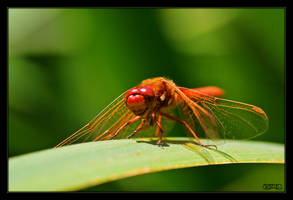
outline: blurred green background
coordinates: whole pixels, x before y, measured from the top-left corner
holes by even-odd
[[[254,139],[279,143],[285,142],[284,115],[285,108],[284,61],[285,10],[282,8],[274,9],[106,9],[9,9],[9,157],[54,147],[58,143],[84,125],[120,94],[145,79],[160,76],[172,79],[177,85],[192,88],[213,85],[223,88],[227,93],[224,98],[260,106],[266,112],[270,120],[270,127],[268,132]],[[262,184],[284,184],[284,166],[267,164],[239,164],[190,168],[143,175],[112,182],[88,189],[83,191],[263,191]],[[185,136],[181,126],[176,126],[172,131],[172,136]]]

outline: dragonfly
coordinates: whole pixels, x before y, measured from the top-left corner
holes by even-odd
[[[200,146],[208,146],[201,142],[201,138],[206,138],[215,141],[222,139],[249,139],[257,136],[265,132],[268,128],[268,118],[265,112],[260,108],[256,106],[248,104],[219,98],[224,95],[224,91],[220,88],[215,86],[209,86],[191,89],[177,86],[173,81],[163,77],[157,77],[144,80],[139,84],[123,93],[105,108],[87,124],[57,145],[56,148],[75,143],[94,141],[108,140],[120,138],[130,138],[135,136],[139,133],[142,135],[148,133],[154,135],[157,139],[157,145],[163,146],[163,138],[166,132],[165,130],[168,126],[167,121],[172,121],[181,124],[185,129],[189,136],[193,137]]]

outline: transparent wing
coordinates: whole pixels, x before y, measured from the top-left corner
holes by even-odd
[[[247,139],[255,137],[265,132],[268,128],[268,119],[265,113],[261,108],[251,105],[229,100],[219,98],[215,98],[215,103],[202,102],[203,107],[210,110],[221,124],[221,125],[226,131],[220,134],[225,138],[232,139]]]
[[[254,137],[263,133],[268,129],[268,119],[265,113],[261,108],[251,105],[239,102],[227,100],[207,95],[207,94],[200,92],[195,89],[190,89],[176,86],[173,82],[166,80],[162,80],[170,87],[172,87],[179,96],[177,106],[186,121],[193,129],[196,134],[200,137],[206,137],[215,140],[222,138],[223,139],[246,139]]]
[[[124,125],[128,122],[138,117],[132,112],[128,109],[125,103],[125,92],[118,97],[103,110],[93,119],[87,124],[79,130],[58,144],[56,147],[60,147],[66,145],[77,143],[93,141],[105,140],[109,139]],[[119,139],[124,138],[131,134],[141,125],[142,129],[136,134],[132,136],[133,138],[142,137],[150,137],[159,136],[159,130],[155,124],[151,124],[146,120],[142,126],[143,119],[142,118],[126,126],[120,131],[118,135],[112,139]],[[162,118],[161,124],[169,130],[169,129],[174,122],[167,119]]]
[[[205,136],[211,139],[246,139],[254,137],[263,133],[268,129],[268,119],[265,113],[261,108],[251,105],[239,102],[208,96],[195,90],[184,88],[179,89],[184,93],[183,97],[184,101],[180,105],[185,112],[183,112],[184,117],[187,118],[189,122],[194,129],[196,133],[203,137],[205,132]]]
[[[134,119],[137,116],[131,112],[125,105],[125,96],[126,92],[124,92],[111,103],[103,110],[93,119],[87,124],[79,130],[67,138],[55,147],[61,147],[61,146],[70,144],[90,141],[103,140],[109,139],[121,126],[130,120]],[[125,127],[120,133],[125,133],[130,127]]]

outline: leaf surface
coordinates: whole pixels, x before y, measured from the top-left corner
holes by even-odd
[[[9,158],[9,191],[75,191],[107,182],[127,177],[153,172],[180,168],[221,164],[244,163],[284,163],[284,145],[265,142],[249,141],[225,141],[225,144],[217,147],[203,147],[196,144],[187,138],[181,138],[165,138],[165,146],[161,147],[156,145],[156,140],[150,138],[126,139],[94,142],[84,143],[66,146],[59,148],[45,150],[24,155]],[[205,145],[208,141],[202,140]]]

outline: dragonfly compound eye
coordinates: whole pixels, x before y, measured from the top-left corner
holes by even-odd
[[[145,87],[141,88],[134,88],[129,90],[126,94],[126,104],[129,109],[137,115],[141,115],[148,109],[148,105],[151,98],[154,97],[154,94],[152,89]]]

